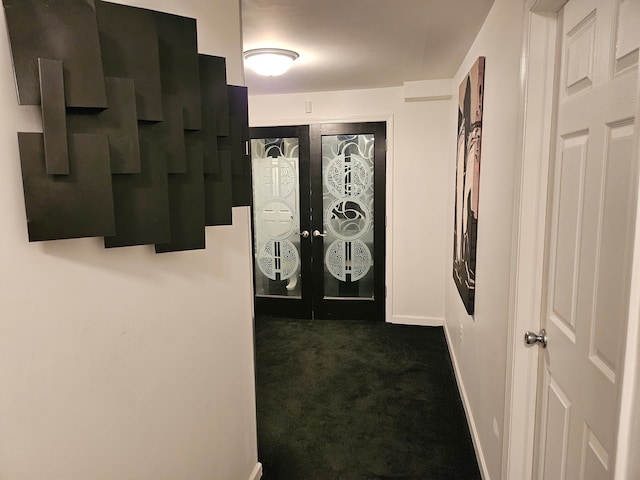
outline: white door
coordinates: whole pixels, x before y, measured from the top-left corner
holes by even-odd
[[[534,478],[551,480],[570,479],[612,479],[615,458],[622,352],[629,299],[629,272],[637,160],[634,150],[636,131],[638,48],[640,41],[640,0],[569,0],[559,15],[561,58],[557,101],[555,147],[552,162],[551,193],[543,323],[548,339],[548,347],[541,356],[536,427],[537,448],[534,463]]]

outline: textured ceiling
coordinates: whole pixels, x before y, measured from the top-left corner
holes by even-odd
[[[406,81],[449,78],[454,75],[486,17],[494,0],[242,0],[242,19],[244,50],[266,47],[276,47],[290,49],[299,53],[300,57],[289,72],[279,77],[261,77],[246,68],[245,75],[250,95],[340,90],[400,86]]]

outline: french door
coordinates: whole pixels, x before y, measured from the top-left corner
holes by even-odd
[[[384,278],[385,240],[385,181],[386,125],[382,123],[320,124],[308,126],[251,128],[251,148],[253,183],[254,278],[256,315],[299,318],[384,320],[385,294]]]

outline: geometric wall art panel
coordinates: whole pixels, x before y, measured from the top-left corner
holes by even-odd
[[[248,100],[246,87],[228,85],[229,110],[229,143],[228,147],[232,157],[232,173],[235,175],[243,175],[245,171],[243,159],[245,152],[245,141],[249,141],[249,136],[248,129],[243,129],[243,124],[248,124]]]
[[[204,174],[205,188],[205,224],[208,226],[223,225],[232,225],[232,185],[231,162],[230,157],[226,152],[220,154],[219,161],[220,173],[216,174]]]
[[[63,61],[65,96],[67,106],[102,108],[107,107],[104,78],[95,12],[95,6],[93,0],[58,0],[54,2],[39,0],[3,0],[10,40],[19,101],[23,105],[40,105],[40,94],[38,70],[38,57]]]
[[[187,154],[187,172],[183,174],[172,174],[168,175],[169,185],[169,213],[171,237],[170,243],[156,244],[156,253],[161,253],[182,250],[205,249],[205,208],[203,162],[202,146],[196,133],[187,133],[185,139]]]
[[[230,162],[231,171],[234,176],[241,175],[243,170],[242,163],[243,146],[241,143],[241,138],[240,129],[236,127],[237,117],[234,108],[230,101],[229,110],[229,136],[222,136],[218,138],[218,145],[220,156],[224,155],[228,157]]]
[[[42,105],[42,115],[46,168],[46,174],[69,174],[66,116],[64,93],[63,68],[62,61],[39,58],[38,62]]]
[[[176,96],[184,115],[184,128],[188,130],[199,130],[201,126],[201,103],[199,61],[197,47],[197,32],[195,19],[165,13],[155,12],[157,26],[162,92],[166,95]]]
[[[237,206],[250,204],[252,200],[251,177],[251,157],[248,151],[249,140],[248,117],[248,92],[246,87],[236,86],[228,86],[229,96],[229,102],[230,134],[228,147],[231,154],[232,167],[233,205]]]
[[[134,85],[134,80],[124,78],[105,77],[109,108],[96,112],[86,109],[70,109],[67,116],[68,129],[70,133],[103,133],[108,134],[111,166],[111,170],[113,174],[139,173],[141,169],[140,164],[140,157]]]
[[[226,62],[224,58],[200,54],[199,59],[200,81],[202,108],[202,134],[204,154],[204,173],[213,174],[220,173],[218,136],[229,136],[229,118],[228,95],[226,80]]]
[[[154,12],[149,10],[96,0],[97,25],[99,34],[104,72],[105,76],[133,79],[135,88],[137,119],[147,121],[163,121],[162,113],[160,71],[156,22]]]
[[[69,175],[47,175],[45,167],[43,135],[38,133],[22,133],[18,134],[29,238],[30,241],[37,241],[80,237],[113,235],[115,231],[112,191],[107,139],[105,135],[80,134],[69,136],[69,154],[70,171]]]
[[[168,177],[166,163],[164,159],[165,154],[153,142],[141,141],[140,146],[141,174],[124,174],[112,176],[116,234],[112,236],[108,236],[104,238],[105,247],[119,247],[137,245],[144,245],[170,242]]]
[[[214,174],[220,172],[219,150],[217,132],[217,115],[214,107],[202,106],[202,129],[200,133],[203,145],[204,165],[204,174]]]
[[[139,123],[139,133],[141,138],[158,144],[162,150],[166,153],[166,160],[168,173],[185,173],[187,170],[187,164],[185,142],[184,135],[183,110],[178,98],[173,95],[163,95],[162,99],[163,121],[154,123],[144,122]]]
[[[229,113],[227,83],[226,72],[226,58],[200,54],[199,58],[200,80],[201,86],[202,106],[211,107],[216,112],[217,136],[229,136]]]
[[[102,236],[106,248],[153,244],[157,253],[205,248],[205,226],[232,224],[232,206],[251,206],[251,169],[248,142],[248,89],[226,85],[226,59],[198,53],[196,19],[96,0],[3,0],[8,27],[19,104],[41,105],[43,133],[18,133],[29,241]]]

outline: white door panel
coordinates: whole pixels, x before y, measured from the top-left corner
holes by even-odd
[[[545,480],[562,480],[566,478],[566,468],[569,432],[569,425],[571,414],[571,401],[563,391],[557,382],[551,377],[547,375],[545,379],[544,386],[545,393],[544,398],[544,410],[545,414],[543,422],[543,427],[546,433],[546,442],[544,450],[544,458],[545,460],[542,478]]]
[[[539,443],[536,475],[537,479],[612,479],[616,444],[621,354],[629,301],[629,267],[633,218],[635,164],[637,160],[633,149],[636,133],[638,46],[640,42],[640,0],[569,0],[560,15],[562,49],[557,101],[555,152],[552,161],[552,180],[546,277],[546,304],[543,322],[549,343],[541,362],[537,434]]]

